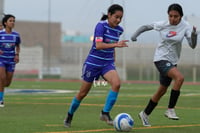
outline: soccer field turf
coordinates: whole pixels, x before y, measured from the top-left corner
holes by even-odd
[[[71,100],[79,89],[80,83],[78,82],[31,81],[14,81],[5,94],[5,107],[0,109],[0,133],[96,133],[94,132],[105,133],[116,132],[112,126],[109,126],[105,123],[99,120],[99,115],[105,101],[109,87],[110,86],[103,86],[93,87],[87,97],[82,102],[73,119],[71,128],[64,128],[63,123],[65,116]],[[128,113],[133,117],[135,124],[131,132],[136,133],[199,133],[200,127],[200,90],[199,85],[184,84],[182,88],[180,97],[175,111],[180,118],[180,120],[170,120],[163,116],[167,107],[169,96],[169,89],[166,95],[162,98],[150,117],[150,120],[152,127],[144,127],[138,117],[138,113],[145,107],[148,101],[157,88],[157,84],[153,84],[145,83],[141,84],[133,83],[123,83],[120,92],[117,102],[111,112],[111,116],[114,118],[118,113],[124,112]],[[58,92],[52,92],[52,90],[57,90]],[[40,91],[45,90],[47,91]],[[42,92],[44,93],[37,93]]]

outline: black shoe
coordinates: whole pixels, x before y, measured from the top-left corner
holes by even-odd
[[[4,102],[2,101],[0,101],[0,107],[4,107]]]
[[[113,121],[111,117],[110,116],[109,112],[105,112],[101,111],[100,116],[100,120],[104,121],[109,125],[113,125]]]
[[[67,117],[64,121],[64,127],[68,128],[71,127],[71,122],[73,117],[74,116],[68,113],[68,116]]]

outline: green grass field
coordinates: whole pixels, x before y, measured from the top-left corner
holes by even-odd
[[[103,122],[99,120],[99,115],[104,103],[108,91],[109,86],[104,87],[104,86],[93,87],[87,97],[82,102],[74,117],[71,128],[64,128],[63,123],[65,116],[71,100],[79,89],[80,83],[78,82],[30,81],[13,81],[12,85],[8,88],[12,90],[17,89],[34,89],[65,90],[70,90],[70,92],[58,93],[51,93],[49,94],[45,93],[41,94],[33,93],[22,93],[11,93],[7,92],[5,95],[5,107],[0,109],[0,133],[93,133],[97,132],[100,133],[109,133],[116,132],[113,127],[107,125]],[[111,112],[111,116],[114,118],[118,113],[124,112],[128,113],[133,117],[135,124],[133,130],[130,132],[137,133],[199,133],[200,129],[200,90],[199,85],[190,85],[184,84],[182,88],[181,95],[177,105],[176,112],[180,119],[181,120],[170,120],[164,117],[164,113],[168,104],[169,92],[161,99],[157,107],[150,117],[150,121],[153,127],[143,127],[141,122],[138,117],[138,113],[144,108],[150,98],[157,88],[157,84],[145,84],[123,83],[121,89],[118,99],[116,104]]]

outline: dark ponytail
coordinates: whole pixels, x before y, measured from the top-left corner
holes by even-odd
[[[101,20],[106,20],[108,17],[108,15],[104,14],[103,15],[101,18]]]

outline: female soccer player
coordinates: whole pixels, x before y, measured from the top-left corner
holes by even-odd
[[[71,125],[72,118],[75,112],[79,106],[84,97],[87,95],[91,88],[94,80],[98,80],[101,75],[106,81],[111,84],[111,88],[108,94],[105,105],[100,115],[100,119],[107,122],[107,124],[112,125],[113,122],[109,114],[111,110],[117,99],[118,94],[120,87],[120,80],[114,64],[115,58],[115,48],[127,47],[126,40],[119,41],[119,38],[123,31],[122,27],[118,26],[121,21],[123,16],[123,7],[117,4],[113,4],[115,5],[111,5],[108,9],[107,15],[103,15],[100,22],[99,21],[95,28],[93,44],[89,53],[83,65],[82,83],[79,91],[72,101],[67,114],[67,117],[64,122],[64,126],[66,127],[70,127]]]
[[[193,28],[186,22],[182,19],[183,14],[182,7],[178,4],[174,3],[176,4],[171,4],[168,8],[168,21],[166,21],[156,22],[150,25],[146,25],[142,26],[134,33],[132,37],[132,41],[136,41],[136,38],[142,33],[146,31],[153,30],[157,30],[160,34],[160,40],[161,40],[156,49],[154,57],[154,63],[156,67],[160,73],[160,86],[159,86],[157,91],[156,92],[152,97],[144,110],[139,113],[139,116],[144,126],[151,126],[148,120],[148,117],[154,109],[158,103],[161,97],[166,93],[167,89],[171,83],[171,82],[173,78],[174,82],[171,92],[169,101],[168,108],[165,113],[165,116],[173,120],[178,120],[179,118],[176,114],[174,109],[180,94],[180,89],[184,81],[184,78],[180,71],[177,68],[177,63],[179,59],[182,45],[183,38],[185,37],[187,40],[191,48],[195,49],[197,42],[197,36],[196,29],[194,26]]]
[[[20,43],[21,41],[19,33],[13,30],[15,23],[15,16],[8,14],[3,17],[2,22],[4,28],[1,32],[0,30],[0,107],[4,107],[4,87],[8,87],[11,83],[13,76],[15,68],[16,63],[20,62],[19,61]]]

